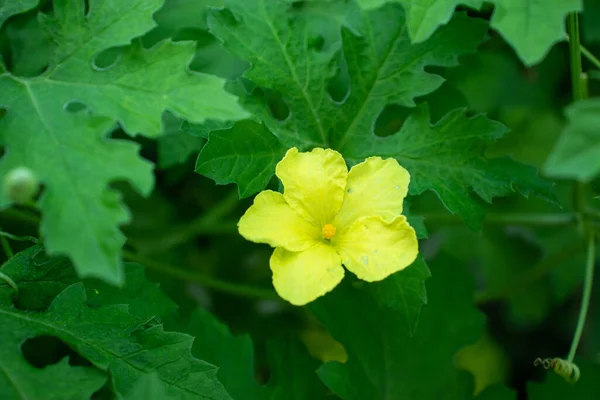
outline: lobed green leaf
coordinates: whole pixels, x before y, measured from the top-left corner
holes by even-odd
[[[23,79],[0,68],[0,107],[6,108],[6,115],[0,122],[0,143],[8,150],[0,161],[0,180],[14,167],[25,166],[32,170],[47,187],[38,203],[44,213],[40,229],[50,253],[69,255],[81,277],[97,277],[119,285],[123,280],[120,250],[125,240],[118,227],[130,219],[116,191],[107,188],[115,180],[127,180],[141,195],[148,195],[153,186],[152,165],[138,156],[139,146],[128,141],[108,139],[118,120],[127,133],[154,137],[162,132],[161,117],[165,110],[198,124],[209,118],[233,120],[248,116],[237,103],[236,98],[223,89],[224,81],[212,76],[191,72],[186,68],[193,55],[195,46],[191,43],[162,42],[150,49],[144,49],[139,42],[129,45],[132,40],[154,26],[152,15],[162,4],[162,0],[91,0],[86,14],[83,0],[55,0],[52,16],[42,16],[41,20],[57,46],[51,66],[41,77]],[[5,193],[0,193],[0,207],[6,207],[9,202]],[[128,46],[122,49],[98,55],[113,46]],[[89,116],[90,112],[106,116]],[[79,232],[74,237],[68,232]]]

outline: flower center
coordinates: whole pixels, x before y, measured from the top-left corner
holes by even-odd
[[[335,236],[336,232],[336,228],[334,225],[330,224],[327,224],[323,226],[322,231],[322,235],[325,239],[329,240],[333,238]]]

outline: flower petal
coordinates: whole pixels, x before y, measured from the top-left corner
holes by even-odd
[[[343,201],[347,175],[347,168],[343,158],[336,150],[316,148],[309,152],[301,153],[295,148],[291,148],[277,165],[276,174],[282,181],[284,188],[284,197],[288,204],[304,218],[320,229],[324,225],[331,222],[339,210]]]
[[[295,305],[305,305],[330,291],[342,281],[344,274],[344,270],[341,265],[341,260],[339,255],[330,245],[319,243],[314,246],[301,252],[290,252],[278,247],[270,258],[270,266],[273,273],[273,284],[278,294],[284,299]]]
[[[380,216],[390,221],[402,213],[403,201],[407,194],[410,177],[409,173],[393,158],[383,159],[379,157],[370,157],[363,162],[352,167],[348,175],[345,198],[342,207],[333,224],[340,228],[342,232],[350,227],[358,218],[368,216]]]
[[[257,195],[252,206],[247,210],[238,223],[238,228],[241,235],[248,240],[255,242],[268,244],[274,247],[283,247],[291,251],[300,251],[311,247],[319,237],[320,231],[304,219],[288,205],[281,193],[267,190]]]
[[[357,220],[334,244],[341,256],[344,266],[359,278],[369,282],[378,281],[410,265],[416,258],[418,254],[418,243],[414,229],[408,224],[405,216],[399,216],[390,221],[377,216],[372,217],[363,217]]]

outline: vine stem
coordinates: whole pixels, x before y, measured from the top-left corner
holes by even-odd
[[[486,224],[501,225],[536,226],[543,226],[548,227],[555,226],[559,227],[573,224],[577,219],[577,215],[573,213],[540,214],[505,213],[501,214],[487,214],[483,222]],[[431,223],[452,224],[462,224],[465,222],[459,217],[451,214],[443,213],[434,213],[430,214],[422,214],[426,221]]]
[[[593,232],[588,225],[586,218],[586,185],[582,182],[575,181],[573,185],[574,206],[580,218],[584,234],[587,236],[587,257],[585,269],[584,286],[576,329],[571,344],[567,359],[568,362],[572,363],[574,359],[581,337],[585,324],[592,291],[595,260],[595,237]],[[578,13],[571,13],[568,20],[571,79],[573,97],[574,102],[579,101],[587,97],[587,80],[583,73],[581,56],[582,50],[580,41]]]
[[[184,270],[180,268],[126,250],[122,250],[123,259],[139,263],[147,268],[152,269],[160,273],[171,276],[175,278],[187,281],[199,283],[209,288],[217,290],[222,292],[245,297],[267,299],[279,299],[279,296],[272,290],[224,281],[206,275]]]
[[[594,66],[600,69],[600,59],[599,59],[591,52],[586,48],[585,47],[580,45],[580,50],[582,55],[586,57]]]
[[[575,333],[573,337],[570,350],[567,357],[568,362],[573,362],[582,334],[585,324],[591,296],[594,276],[595,256],[595,238],[593,234],[589,234],[588,245],[586,267],[584,282],[584,287],[578,319]]]
[[[0,234],[0,244],[2,248],[8,259],[10,259],[14,256],[14,252],[11,247],[6,236]],[[1,229],[0,232],[2,232]]]

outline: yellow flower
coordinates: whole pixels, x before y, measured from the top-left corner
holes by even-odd
[[[359,278],[369,282],[378,281],[410,265],[418,255],[418,244],[415,231],[401,214],[410,179],[409,173],[392,158],[384,160],[379,157],[371,157],[353,167],[349,172],[342,156],[334,150],[317,148],[309,152],[300,152],[292,147],[277,165],[276,174],[285,186],[283,194],[268,190],[257,195],[253,204],[242,217],[238,224],[240,234],[250,241],[268,244],[276,248],[270,260],[274,287],[280,296],[294,305],[304,305],[327,293],[340,283],[344,275],[342,264]]]

